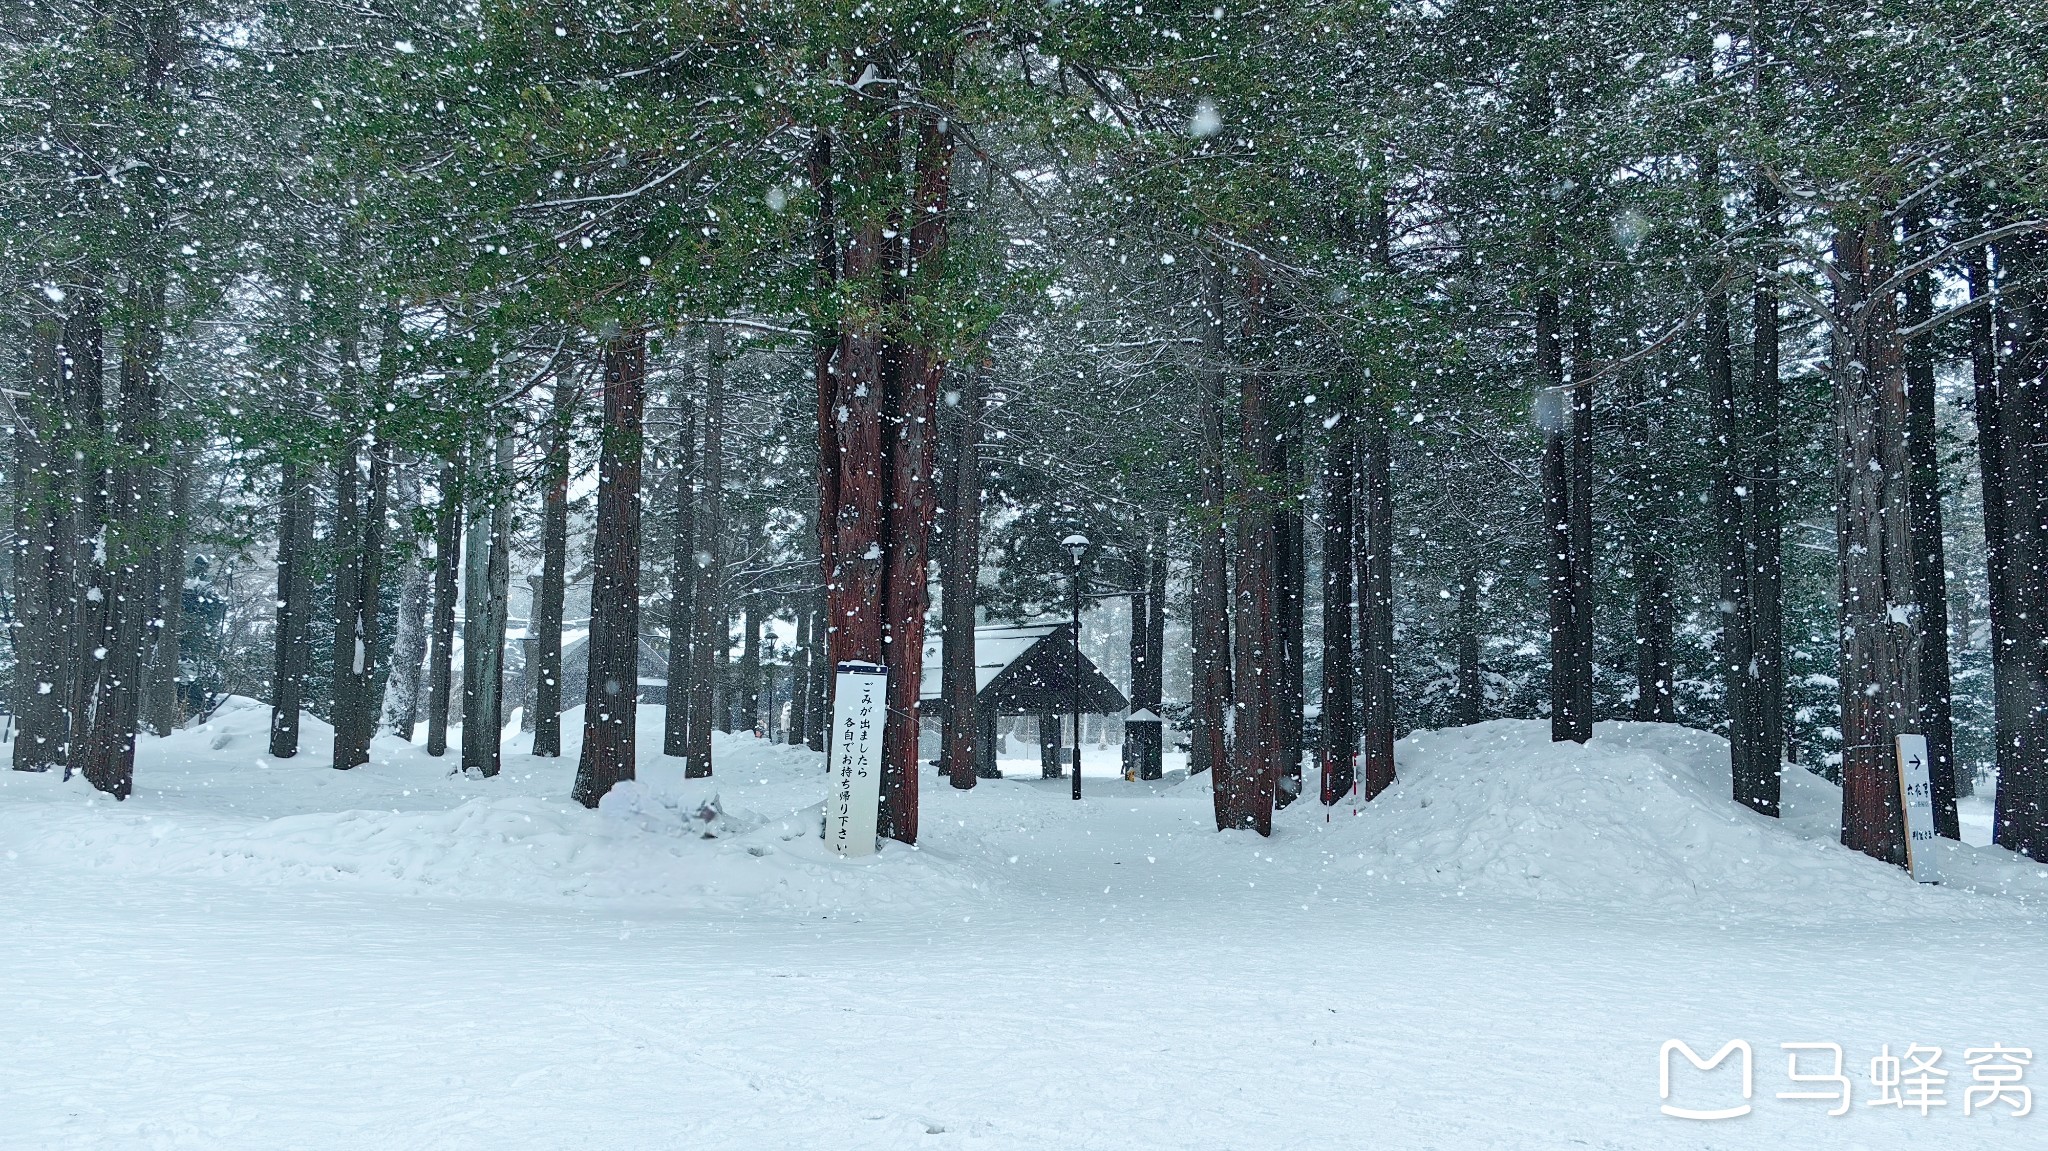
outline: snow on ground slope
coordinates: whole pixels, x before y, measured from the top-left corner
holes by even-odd
[[[1092,747],[1084,802],[1031,765],[965,793],[927,779],[920,847],[836,862],[812,838],[825,781],[817,755],[720,736],[713,780],[688,781],[659,751],[660,709],[643,711],[641,779],[591,813],[569,802],[576,715],[563,759],[534,759],[515,738],[497,779],[464,778],[410,744],[379,738],[369,766],[333,772],[324,726],[309,721],[300,758],[270,761],[261,706],[235,702],[199,728],[142,744],[135,797],[118,805],[58,779],[0,773],[0,1045],[12,1058],[0,1099],[0,1147],[438,1148],[1640,1148],[2048,1146],[2040,1118],[1961,1113],[1964,1047],[2001,1042],[2048,1050],[2042,870],[1995,849],[1943,845],[1948,885],[1927,889],[1834,843],[1837,792],[1804,771],[1787,776],[1787,818],[1769,821],[1728,803],[1725,747],[1711,736],[1655,725],[1603,724],[1591,746],[1551,745],[1542,724],[1500,723],[1414,735],[1399,746],[1401,780],[1371,804],[1288,808],[1271,839],[1215,833],[1204,779],[1122,782]],[[1722,1124],[1660,1116],[1655,1054],[1668,1037],[1708,1051],[1739,1037],[1756,1046],[1755,1114]],[[1865,1107],[1869,1058],[1916,1042],[1945,1046],[1953,1105],[1928,1117]],[[1842,1042],[1859,1106],[1838,1120],[1819,1104],[1787,1102],[1781,1041]],[[1681,1097],[1729,1087],[1681,1067]]]
[[[656,754],[641,766],[641,780],[614,790],[594,813],[565,799],[577,749],[573,733],[565,758],[551,762],[513,753],[495,780],[452,774],[449,763],[392,737],[377,738],[371,763],[346,772],[331,771],[331,728],[308,717],[298,758],[277,760],[267,754],[268,709],[247,699],[231,699],[206,722],[162,740],[144,739],[133,800],[114,804],[77,779],[0,774],[0,797],[22,801],[0,806],[0,842],[29,863],[94,867],[129,875],[202,876],[252,884],[340,883],[395,893],[522,901],[633,901],[679,907],[803,911],[888,904],[905,888],[939,895],[965,883],[910,852],[888,852],[863,867],[829,860],[817,835],[822,809],[822,757],[740,735],[713,734],[718,778],[685,781],[680,761]],[[641,728],[642,745],[660,748],[659,710]],[[565,731],[579,734],[580,709],[566,716]],[[512,744],[531,749],[528,735]]]
[[[1726,744],[1717,736],[1671,725],[1605,722],[1590,747],[1550,742],[1546,724],[1497,720],[1463,728],[1415,733],[1401,744],[1399,784],[1372,804],[1340,806],[1339,822],[1356,811],[1356,822],[1332,841],[1356,849],[1350,872],[1371,871],[1376,882],[1431,884],[1531,899],[1588,901],[1631,910],[1683,914],[1739,908],[1744,914],[1815,917],[1919,914],[1932,906],[2001,914],[1993,905],[1955,898],[1958,891],[2048,902],[2048,878],[2002,850],[1943,841],[1938,846],[1944,889],[1899,883],[1899,871],[1840,847],[1840,788],[1795,766],[1783,776],[1783,819],[1769,819],[1733,803]]]

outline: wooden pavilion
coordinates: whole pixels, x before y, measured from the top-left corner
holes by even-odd
[[[1041,767],[1047,778],[1061,775],[1059,718],[1072,712],[1074,696],[1075,654],[1071,622],[987,625],[975,629],[975,668],[979,726],[977,774],[996,779],[996,732],[998,719],[1026,715],[1038,718],[1040,732],[1050,732],[1050,738],[1041,738]],[[1084,653],[1079,658],[1082,713],[1105,716],[1120,713],[1129,705],[1125,697]],[[925,644],[920,692],[920,713],[938,720],[943,717],[943,638],[933,634]]]

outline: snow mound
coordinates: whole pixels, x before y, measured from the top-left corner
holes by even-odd
[[[59,774],[0,773],[0,856],[152,876],[221,878],[259,886],[328,883],[409,895],[541,903],[603,903],[760,913],[828,914],[896,905],[947,904],[973,894],[977,885],[943,857],[891,844],[873,858],[847,861],[829,857],[821,838],[823,780],[816,753],[720,734],[713,746],[719,774],[707,779],[682,780],[679,761],[644,756],[639,780],[621,783],[592,812],[564,798],[574,761],[508,757],[506,771],[493,780],[465,777],[395,740],[380,740],[372,764],[344,773],[317,762],[263,760],[260,745],[236,763],[210,746],[219,736],[256,738],[267,732],[267,708],[256,725],[242,709],[161,741],[146,740],[136,796],[123,804]],[[319,800],[374,804],[386,796],[416,809],[318,809]]]
[[[230,695],[223,698],[209,714],[191,719],[184,729],[169,738],[190,743],[193,735],[204,736],[203,746],[212,751],[260,753],[267,751],[272,710],[267,703],[246,696]],[[308,711],[301,711],[299,725],[299,743],[301,756],[316,756],[324,762],[330,762],[334,735],[331,725]]]
[[[1552,743],[1546,722],[1495,721],[1462,728],[1417,732],[1399,744],[1397,784],[1368,804],[1337,808],[1330,828],[1354,849],[1353,869],[1382,882],[1444,885],[1466,892],[1528,899],[1587,901],[1659,913],[1715,912],[1739,903],[1764,913],[1899,916],[1925,912],[1928,900],[1968,901],[1960,892],[2048,900],[2048,871],[2002,850],[1941,842],[1942,890],[1924,889],[1898,870],[1839,845],[1840,788],[1794,765],[1784,769],[1784,818],[1770,819],[1732,802],[1726,742],[1709,733],[1663,724],[1602,723],[1590,744]]]

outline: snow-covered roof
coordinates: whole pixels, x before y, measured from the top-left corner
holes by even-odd
[[[1064,622],[986,625],[975,629],[976,695],[1007,713],[1056,701],[1063,704],[1072,697],[1072,666],[1070,625]],[[1081,660],[1083,706],[1092,713],[1116,713],[1126,708],[1127,700],[1084,654]],[[943,679],[943,638],[932,634],[924,645],[919,699],[932,702],[941,698]]]
[[[996,675],[1019,659],[1035,644],[1062,629],[1064,625],[1056,623],[990,625],[975,628],[976,693],[985,690]],[[943,638],[934,634],[925,642],[919,699],[935,699],[940,697],[943,672]]]

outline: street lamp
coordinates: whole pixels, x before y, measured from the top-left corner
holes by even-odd
[[[1090,542],[1083,534],[1075,533],[1064,538],[1061,543],[1071,556],[1073,567],[1071,578],[1071,617],[1073,650],[1072,677],[1073,746],[1072,757],[1072,800],[1081,800],[1081,750],[1082,738],[1081,715],[1082,700],[1081,653],[1079,645],[1082,563]]]

